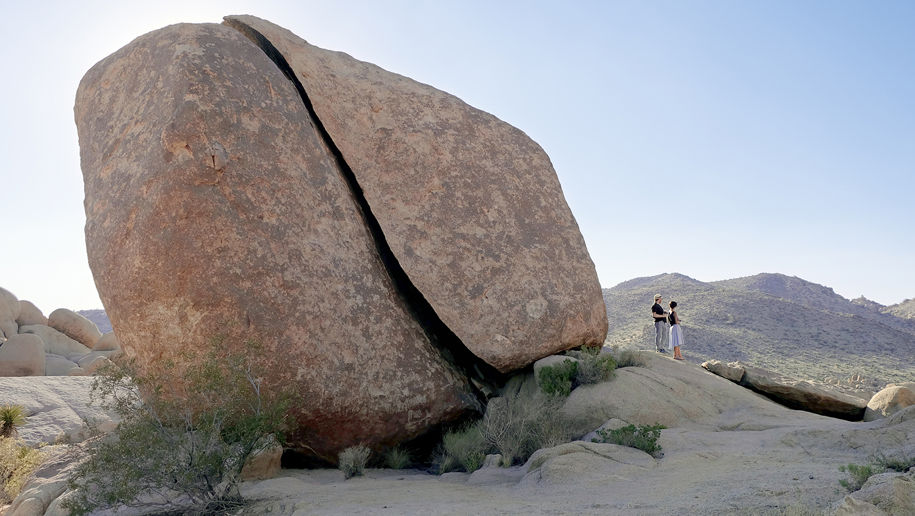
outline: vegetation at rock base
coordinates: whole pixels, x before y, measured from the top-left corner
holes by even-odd
[[[847,474],[848,478],[839,480],[839,484],[850,492],[858,491],[869,478],[875,474],[882,472],[880,467],[872,464],[860,465],[851,463],[843,466],[839,466],[839,471]]]
[[[617,361],[617,368],[634,367],[645,367],[645,360],[640,355],[638,351],[627,349],[622,349],[617,352],[616,363]]]
[[[404,469],[408,468],[412,465],[413,461],[411,454],[405,449],[398,447],[387,450],[384,455],[384,460],[385,466],[391,469]]]
[[[884,470],[890,470],[900,472],[905,472],[915,466],[915,456],[908,455],[896,456],[888,456],[883,453],[877,453],[872,457],[872,462]]]
[[[338,468],[343,472],[346,479],[363,475],[367,462],[371,455],[371,450],[367,447],[363,445],[357,445],[345,449],[338,454]]]
[[[597,431],[599,438],[592,439],[593,442],[611,443],[636,448],[646,452],[656,457],[660,455],[662,451],[661,447],[657,442],[660,437],[661,431],[666,427],[660,424],[654,425],[640,425],[637,427],[631,424],[617,429],[601,429]]]
[[[27,479],[38,467],[41,463],[43,455],[39,450],[34,449],[11,437],[0,437],[0,505],[11,503],[20,492]]]
[[[545,394],[537,389],[522,389],[517,392],[490,399],[482,419],[460,430],[445,433],[443,444],[435,463],[439,473],[460,470],[471,472],[482,466],[486,455],[497,453],[502,456],[502,466],[508,466],[524,463],[536,450],[568,442],[571,437],[566,420],[560,411],[564,398]]]
[[[539,372],[538,378],[541,388],[546,394],[553,395],[568,396],[573,388],[573,381],[577,373],[578,366],[577,362],[570,360],[565,360],[557,365],[543,367]]]
[[[26,419],[25,412],[23,406],[7,404],[0,407],[0,437],[16,437],[17,433],[17,427],[23,425]]]
[[[610,379],[613,375],[616,368],[617,364],[613,356],[608,353],[601,353],[601,347],[597,346],[585,346],[579,351],[570,351],[568,354],[578,359],[577,369],[575,375],[575,380],[578,385],[586,385],[595,384]]]
[[[102,508],[131,507],[149,507],[161,511],[216,512],[243,504],[238,488],[242,468],[249,457],[282,439],[291,393],[267,393],[261,389],[261,380],[246,357],[257,356],[260,345],[249,341],[238,346],[219,336],[201,350],[186,350],[169,360],[142,371],[134,361],[128,360],[106,367],[92,384],[92,399],[122,418],[111,435],[97,435],[89,441],[88,455],[69,480],[73,494],[63,505],[73,514],[85,514]]]
[[[483,436],[479,424],[472,424],[458,430],[449,431],[444,434],[442,444],[443,452],[446,458],[439,461],[441,473],[456,469],[459,465],[464,471],[472,472],[482,467],[486,455],[490,447]]]

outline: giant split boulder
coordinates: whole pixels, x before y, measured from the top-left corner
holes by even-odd
[[[546,154],[523,133],[445,93],[342,54],[313,47],[282,28],[252,17],[231,17],[225,25],[175,25],[144,35],[91,68],[80,85],[75,108],[86,194],[86,236],[90,262],[100,294],[122,346],[150,367],[187,346],[200,346],[217,334],[257,339],[267,349],[256,357],[269,386],[296,384],[303,396],[293,410],[297,423],[292,443],[331,460],[341,448],[361,442],[377,447],[408,439],[478,407],[479,388],[506,372],[563,349],[602,342],[608,322],[594,268]]]

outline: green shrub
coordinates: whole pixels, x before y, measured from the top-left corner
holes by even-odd
[[[0,407],[0,438],[17,437],[17,427],[25,423],[25,412],[23,406],[7,404]]]
[[[41,463],[43,456],[40,451],[25,445],[19,440],[9,437],[0,437],[0,505],[11,503],[20,492],[26,481]]]
[[[839,471],[847,474],[848,478],[839,480],[840,485],[851,492],[859,490],[871,476],[882,471],[879,466],[870,464],[866,465],[850,464],[839,467]]]
[[[601,353],[601,347],[583,347],[578,354],[579,361],[577,367],[575,378],[577,385],[584,385],[595,384],[610,379],[613,375],[617,365],[612,355],[605,353]]]
[[[344,474],[346,479],[363,475],[365,467],[371,454],[371,450],[367,447],[363,445],[357,445],[345,449],[339,453],[338,458],[339,462],[338,467]]]
[[[391,469],[406,469],[412,465],[412,458],[409,452],[399,447],[388,449],[384,456],[384,461],[386,466]]]
[[[267,393],[262,391],[260,379],[246,357],[258,355],[260,346],[252,341],[232,347],[222,338],[216,338],[205,349],[184,351],[177,357],[141,372],[136,363],[130,360],[111,365],[99,372],[92,385],[92,398],[120,416],[120,422],[112,435],[96,437],[89,441],[89,456],[76,469],[69,483],[75,493],[63,505],[73,514],[84,514],[105,508],[128,507],[152,507],[161,512],[214,512],[241,505],[243,501],[238,490],[241,469],[249,457],[282,439],[291,393]]]
[[[459,464],[467,472],[472,472],[482,467],[486,454],[490,447],[482,434],[479,424],[471,424],[460,430],[446,432],[443,437],[443,452],[454,459],[449,464]]]
[[[661,453],[662,449],[657,442],[660,437],[661,432],[665,427],[659,424],[655,425],[641,425],[637,427],[631,424],[614,430],[606,429],[601,429],[597,431],[599,438],[592,439],[593,442],[611,443],[636,448],[646,452],[656,457]]]
[[[881,470],[891,470],[899,472],[905,472],[915,466],[915,456],[904,456],[888,457],[882,453],[877,453],[872,460]]]
[[[547,366],[540,369],[538,378],[541,389],[546,393],[552,395],[568,396],[572,389],[573,380],[576,376],[578,368],[578,363],[572,360],[565,360],[562,362],[552,366]]]
[[[565,419],[560,411],[564,399],[557,396],[550,396],[538,391],[528,391],[522,390],[517,393],[491,399],[488,404],[483,419],[479,422],[481,434],[492,450],[502,455],[502,465],[508,466],[526,461],[533,452],[541,448],[554,446],[568,441],[569,435]]]
[[[616,361],[617,363],[617,368],[632,367],[645,367],[645,361],[641,357],[638,351],[628,350],[619,351]]]

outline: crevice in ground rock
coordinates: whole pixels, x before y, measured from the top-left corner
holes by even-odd
[[[445,360],[452,364],[468,378],[478,395],[479,400],[485,405],[485,399],[494,393],[505,380],[505,375],[474,355],[436,313],[431,305],[411,281],[391,249],[378,221],[366,199],[354,173],[316,113],[305,89],[284,57],[269,40],[258,31],[236,19],[225,19],[224,24],[238,31],[261,49],[278,67],[291,82],[298,92],[319,134],[330,151],[360,210],[363,219],[372,237],[381,260],[399,296],[416,321],[420,324],[430,341],[439,351]]]

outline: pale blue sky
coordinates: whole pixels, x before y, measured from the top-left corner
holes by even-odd
[[[0,121],[0,207],[0,285],[48,312],[59,307],[80,309],[100,307],[86,260],[82,184],[72,106],[79,79],[96,62],[145,32],[176,22],[219,22],[224,14],[253,14],[281,24],[317,46],[338,50],[445,90],[525,131],[549,153],[605,288],[638,276],[680,271],[703,282],[776,271],[829,286],[845,297],[865,296],[887,305],[915,296],[915,230],[911,227],[915,169],[915,1],[605,1],[601,2],[399,1],[21,2],[4,6]]]

